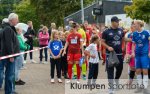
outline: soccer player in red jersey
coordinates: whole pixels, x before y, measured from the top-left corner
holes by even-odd
[[[69,35],[68,35],[64,49],[63,56],[66,52],[67,46],[68,48],[67,58],[68,62],[68,70],[69,80],[67,82],[68,83],[72,82],[70,80],[71,78],[72,80],[72,70],[73,64],[76,64],[77,70],[77,83],[81,83],[79,82],[80,76],[80,69],[79,62],[81,57],[81,49],[83,53],[83,48],[82,41],[83,41],[81,36],[77,31],[77,25],[78,24],[74,23],[72,24],[72,28]],[[82,54],[83,57],[85,55],[83,54]]]

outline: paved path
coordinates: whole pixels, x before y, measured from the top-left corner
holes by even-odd
[[[46,64],[32,64],[28,63],[26,64],[27,70],[22,70],[21,73],[21,77],[25,82],[26,80],[26,85],[22,86],[18,86],[16,87],[16,91],[20,94],[65,94],[65,90],[64,79],[63,80],[63,84],[55,83],[56,84],[51,84],[50,81],[50,63]],[[99,73],[99,77],[97,78],[100,78],[105,79],[106,77],[105,66],[100,65]],[[124,64],[124,70],[122,74],[121,78],[125,79],[127,78],[128,70],[127,66],[128,65]],[[39,61],[39,52],[34,52],[34,58],[38,63]],[[3,89],[2,91],[1,89],[0,94],[4,94]],[[76,94],[78,94],[77,92]]]

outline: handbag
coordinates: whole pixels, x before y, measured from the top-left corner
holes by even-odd
[[[110,52],[108,59],[108,67],[114,67],[118,65],[120,64],[118,63],[120,63],[115,51],[111,51],[113,52]]]

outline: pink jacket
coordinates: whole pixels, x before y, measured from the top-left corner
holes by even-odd
[[[45,34],[42,33],[44,32],[40,32],[39,35],[39,44],[43,46],[43,45],[46,46],[48,45],[49,37],[49,33],[48,32]]]

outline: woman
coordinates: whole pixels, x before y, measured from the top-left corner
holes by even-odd
[[[39,45],[40,47],[44,47],[48,46],[49,36],[48,29],[45,25],[42,30],[43,31],[39,33]],[[45,61],[44,64],[48,63],[47,62],[47,57],[48,59],[47,52],[47,48],[44,48],[45,57]],[[43,54],[42,56],[43,52],[43,49],[41,49],[40,52],[40,63],[42,63],[42,62]]]
[[[132,55],[134,58],[135,56],[135,66],[136,70],[137,78],[138,85],[139,87],[135,93],[138,93],[143,91],[144,94],[149,94],[147,87],[148,87],[148,77],[149,61],[149,55],[150,57],[149,50],[149,42],[150,36],[148,32],[149,31],[147,31],[143,29],[144,25],[144,24],[145,23],[140,20],[136,20],[135,22],[134,20],[134,25],[136,30],[137,31],[133,33],[132,42],[133,40],[133,44],[134,46],[135,44],[135,48],[133,45]],[[142,80],[142,76],[141,74],[143,71],[143,78]],[[142,90],[143,88],[144,85],[144,90]]]
[[[72,78],[72,70],[73,64],[76,64],[77,70],[77,83],[81,83],[79,82],[80,76],[80,69],[79,62],[81,57],[81,48],[83,53],[82,41],[82,37],[81,36],[77,31],[77,24],[75,23],[73,23],[71,27],[72,27],[72,28],[69,35],[68,35],[64,49],[63,55],[67,54],[66,53],[67,46],[68,48],[67,59],[68,61],[68,70],[69,80],[66,82],[68,83],[72,82],[70,81]],[[82,54],[83,57],[85,55],[83,54]]]

